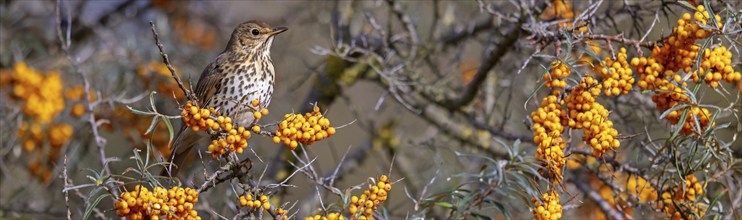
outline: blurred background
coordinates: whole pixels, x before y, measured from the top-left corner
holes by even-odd
[[[110,174],[123,191],[146,179],[130,171],[139,167],[134,150],[155,160],[170,153],[167,123],[157,123],[148,135],[153,117],[132,112],[130,108],[177,116],[186,99],[164,64],[153,39],[150,21],[154,24],[172,65],[188,86],[195,85],[202,70],[223,50],[233,29],[242,22],[259,19],[273,26],[288,26],[288,31],[275,37],[271,52],[277,79],[269,115],[260,121],[265,124],[281,121],[285,113],[308,112],[315,102],[338,130],[336,135],[292,153],[268,137],[255,135],[250,140],[250,150],[238,156],[253,161],[248,177],[263,186],[287,179],[291,186],[268,190],[274,205],[284,205],[296,219],[344,207],[343,197],[323,188],[332,178],[334,187],[345,190],[388,174],[395,183],[380,215],[387,218],[425,217],[451,218],[460,212],[492,217],[533,218],[531,198],[546,191],[536,183],[539,177],[529,116],[546,94],[541,77],[555,56],[554,48],[541,43],[557,44],[559,18],[544,12],[554,7],[554,2],[521,3],[496,1],[139,1],[132,0],[76,1],[7,0],[0,2],[0,114],[0,173],[0,218],[65,218],[69,207],[73,219],[81,218],[93,206],[95,218],[114,218],[112,198],[99,198],[107,193],[97,189]],[[626,97],[602,99],[623,139],[622,148],[612,158],[643,170],[652,168],[652,143],[671,134],[670,126],[660,118],[649,96],[636,91]],[[680,5],[653,3],[640,6],[641,1],[593,3],[578,1],[568,3],[576,15],[592,6],[611,18],[597,16],[589,25],[591,32],[640,39],[649,28],[648,41],[666,37],[680,13],[663,14],[660,21],[654,21],[655,11],[666,7],[685,11]],[[739,135],[737,83],[723,84],[730,93],[726,95],[704,90],[704,103],[730,108],[720,113],[718,123],[730,125],[717,133],[730,149],[729,156],[735,161],[742,156]],[[236,181],[228,181],[201,194],[195,208],[202,218],[232,217],[238,212],[240,190],[235,190]],[[585,195],[589,194],[565,183],[561,199],[566,217],[597,218],[606,215]],[[601,166],[573,158],[591,172],[576,172],[570,181],[586,181],[609,202],[621,192],[600,182]],[[208,174],[225,163],[202,155],[188,171],[183,186],[200,186]],[[664,216],[652,206],[635,201],[619,208],[637,219]],[[307,153],[321,181],[301,172],[295,173],[296,159]],[[520,24],[527,27],[496,61],[487,60]],[[478,92],[461,106],[435,101],[465,96],[473,81]],[[735,208],[734,193],[742,192],[733,187],[721,197],[726,208]],[[605,44],[599,43],[597,57],[611,56]],[[569,148],[584,147],[577,133]],[[739,5],[718,3],[718,8],[739,9]],[[739,51],[732,60],[739,72]],[[173,117],[172,124],[177,130],[182,120]],[[719,175],[738,175],[734,172],[710,171]],[[91,118],[100,125],[96,131],[91,130]],[[90,112],[85,95],[96,105]],[[586,48],[591,46],[575,42],[575,47]],[[484,207],[470,204],[480,199]],[[619,186],[631,181],[614,180]],[[671,177],[657,178],[664,183]],[[152,153],[146,148],[151,140]],[[101,159],[101,148],[107,159]]]

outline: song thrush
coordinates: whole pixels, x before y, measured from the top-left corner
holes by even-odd
[[[249,126],[255,118],[247,103],[255,99],[259,100],[263,107],[267,107],[271,100],[275,78],[275,72],[270,53],[270,48],[275,36],[288,29],[284,27],[271,28],[268,24],[258,21],[249,21],[239,25],[233,32],[225,50],[203,70],[194,91],[197,101],[201,108],[208,108],[213,107],[223,115],[231,117],[238,126]],[[202,136],[192,130],[182,126],[174,142],[171,157],[171,165],[162,172],[162,176],[175,176],[180,168],[184,165],[186,156]]]

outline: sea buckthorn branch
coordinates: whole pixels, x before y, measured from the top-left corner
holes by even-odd
[[[150,22],[151,30],[155,41],[155,45],[158,47],[159,53],[172,76],[172,77],[189,100],[196,102],[198,100],[191,91],[186,88],[183,84],[175,70],[170,63],[167,53],[164,52],[164,46],[160,41],[159,36],[156,30],[155,24],[151,20]],[[199,103],[194,103],[198,106]]]
[[[92,112],[94,112],[94,107],[90,98],[91,85],[87,77],[81,70],[79,66],[79,60],[73,58],[70,49],[71,40],[69,37],[69,32],[72,28],[71,23],[67,23],[67,29],[68,34],[63,35],[62,30],[62,22],[60,9],[62,6],[62,1],[58,1],[55,8],[56,32],[58,40],[67,59],[71,64],[75,73],[80,76],[83,82],[85,104],[88,112],[89,112],[87,120],[91,128],[92,133],[99,152],[100,161],[106,176],[113,175],[109,166],[109,159],[106,155],[105,151],[106,139],[101,136],[98,129],[100,125],[99,121]],[[108,178],[105,178],[104,187],[107,191],[111,193],[115,199],[119,199],[119,194],[118,187],[116,187],[114,181]],[[67,17],[68,21],[70,21],[70,15],[68,12]]]
[[[260,194],[255,194],[255,199],[253,199],[253,194],[246,191],[243,195],[238,198],[239,204],[244,207],[246,207],[252,212],[256,212],[261,215],[263,210],[268,213],[275,219],[281,219],[285,220],[289,218],[286,215],[286,210],[272,206],[267,195],[263,195],[257,196]]]
[[[477,141],[470,140],[469,134],[474,132],[459,132],[462,131],[475,131],[468,126],[463,129],[458,129],[448,126],[454,126],[458,127],[461,121],[450,120],[450,116],[443,116],[442,109],[453,109],[452,105],[446,106],[445,101],[437,95],[422,88],[417,88],[417,86],[412,86],[412,91],[395,89],[398,87],[410,87],[410,84],[405,82],[412,82],[417,81],[409,79],[413,76],[408,76],[399,73],[398,65],[394,64],[386,65],[388,61],[381,55],[375,51],[379,45],[371,45],[375,48],[360,48],[356,45],[348,45],[341,42],[342,50],[334,49],[317,50],[316,53],[323,55],[335,54],[339,57],[352,62],[356,62],[370,60],[369,64],[372,70],[378,73],[377,77],[367,78],[389,89],[394,98],[396,99],[409,110],[420,115],[425,119],[437,126],[449,136],[474,146],[490,145],[492,143],[481,143]],[[514,33],[519,31],[520,26],[515,26],[504,34],[507,39],[496,43],[497,47],[493,46],[489,54],[503,54],[507,51],[514,45],[518,38],[514,37]],[[449,101],[454,99],[459,100],[473,99],[481,86],[475,86],[479,80],[474,80],[465,89],[466,92],[460,97],[448,97]],[[495,66],[490,62],[484,62],[475,78],[483,81],[487,73]],[[504,155],[504,152],[490,147],[484,147],[486,151],[491,152],[495,155]],[[501,56],[484,56],[483,60],[498,60],[503,57]],[[361,60],[357,58],[358,53],[369,58],[365,60]],[[483,130],[494,131],[498,130],[490,127]],[[416,101],[411,105],[405,98]],[[518,135],[512,135],[507,138],[514,138]],[[422,56],[430,56],[430,54],[419,54]],[[500,131],[494,135],[499,135],[504,132]],[[538,7],[545,7],[546,3]],[[524,20],[527,16],[521,16]],[[402,69],[408,68],[402,65]],[[437,105],[440,109],[434,109]],[[469,102],[460,102],[465,104]],[[464,105],[462,104],[455,109]],[[408,96],[407,92],[411,92]]]
[[[622,35],[612,36],[601,34],[587,34],[587,33],[580,36],[584,38],[592,40],[605,40],[610,46],[610,42],[615,42],[620,43],[626,45],[633,45],[637,48],[641,47],[648,48],[653,48],[659,44],[655,41],[643,41],[625,38]]]
[[[68,176],[67,165],[67,156],[65,153],[64,158],[63,165],[62,178],[64,182],[64,188],[68,188],[71,184],[72,185],[71,181]],[[72,220],[72,215],[70,207],[69,198],[69,192],[64,190],[63,195],[64,193],[65,206],[67,211],[66,212],[66,216],[68,220]]]
[[[349,216],[348,219],[367,220],[374,219],[373,215],[378,207],[386,201],[393,184],[386,175],[381,175],[377,181],[373,181],[368,185],[368,189],[363,192],[360,196],[353,195],[349,200],[349,204],[346,204],[348,209],[344,209],[339,212],[334,212],[326,211],[328,215],[324,216],[318,214],[313,216],[306,217],[305,220],[341,220],[346,218],[342,213],[347,211]]]
[[[402,23],[406,30],[409,35],[408,39],[412,42],[409,43],[410,47],[408,53],[408,59],[412,60],[416,59],[416,57],[419,51],[420,44],[420,40],[417,33],[415,25],[410,17],[404,10],[402,4],[398,1],[386,0],[387,3],[391,8],[397,19]]]
[[[681,70],[687,73],[693,73],[684,78],[692,77],[694,82],[698,83],[702,79],[713,88],[718,87],[718,82],[722,79],[732,82],[739,79],[741,74],[728,67],[731,61],[731,53],[727,51],[725,47],[716,47],[713,51],[708,48],[701,51],[702,45],[694,43],[698,40],[707,38],[718,28],[723,28],[720,15],[716,15],[712,18],[703,5],[697,5],[695,13],[684,13],[677,22],[677,27],[673,28],[672,35],[662,40],[663,45],[654,47],[649,57],[632,58],[631,65],[635,67],[641,77],[638,82],[638,86],[643,90],[650,90],[655,91],[652,99],[656,104],[657,108],[671,124],[679,124],[681,118],[686,118],[680,126],[683,134],[701,133],[705,131],[708,126],[715,126],[710,121],[712,116],[706,108],[698,107],[696,101],[686,91],[687,83],[677,72]],[[719,25],[708,30],[706,24],[711,21]],[[694,91],[697,91],[699,84],[695,85]],[[697,57],[701,57],[701,61],[697,61]],[[700,66],[695,65],[700,62]],[[696,119],[700,123],[695,123]]]
[[[504,39],[502,41],[488,49],[483,58],[481,66],[478,69],[470,83],[466,86],[459,97],[448,97],[444,100],[440,100],[432,99],[433,96],[428,94],[422,93],[423,97],[450,111],[458,109],[470,103],[476,96],[491,69],[495,67],[510,50],[514,47],[522,33],[523,32],[520,25],[524,23],[527,16],[522,15],[512,29],[504,35]]]
[[[196,191],[200,193],[208,191],[211,188],[223,182],[231,180],[236,178],[241,179],[240,177],[246,175],[252,168],[252,161],[248,158],[243,159],[242,161],[236,162],[230,159],[232,158],[227,156],[227,164],[219,168],[213,173],[207,177],[205,182],[201,184],[201,186]],[[222,175],[227,172],[231,172],[225,176]]]
[[[360,54],[367,57],[372,60],[369,64],[378,75],[365,78],[374,82],[385,88],[389,88],[390,92],[397,101],[410,111],[420,115],[426,120],[437,127],[448,136],[473,146],[477,146],[494,155],[503,157],[506,153],[501,149],[490,147],[491,143],[488,142],[484,143],[471,139],[471,135],[475,129],[466,123],[460,123],[463,121],[452,120],[450,116],[445,113],[445,108],[435,104],[433,100],[437,100],[436,96],[427,91],[423,91],[422,88],[413,87],[412,95],[398,89],[393,89],[396,83],[404,84],[406,88],[410,84],[401,81],[412,81],[404,75],[395,73],[387,72],[387,67],[379,66],[377,62],[385,62],[381,55],[377,54],[372,48],[359,48],[358,45],[349,45],[343,44],[343,50],[335,49],[327,49],[315,51],[321,55],[334,55],[351,62],[357,62],[366,61],[358,59],[355,55]],[[532,139],[526,136],[511,135],[505,135],[510,133],[508,133],[490,126],[479,126],[479,129],[490,131],[497,131],[494,135],[504,135],[509,139],[515,139],[521,137],[525,137],[524,140]],[[411,104],[402,97],[408,97],[408,94],[410,99],[423,99],[418,103]],[[453,112],[460,112],[465,116],[470,115],[459,110]],[[400,79],[392,77],[392,75],[401,77]],[[353,58],[348,54],[354,54]]]

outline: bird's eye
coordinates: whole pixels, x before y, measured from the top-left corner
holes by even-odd
[[[252,29],[251,32],[254,36],[256,36],[260,34],[260,31],[257,29]]]

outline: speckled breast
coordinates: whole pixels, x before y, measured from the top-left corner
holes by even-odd
[[[228,72],[226,76],[222,78],[218,85],[217,91],[210,101],[209,106],[217,108],[223,115],[232,117],[234,122],[239,126],[247,126],[255,120],[253,114],[249,106],[251,101],[257,99],[262,103],[263,107],[267,107],[270,103],[273,90],[274,78],[274,68],[269,59],[265,62],[261,62],[241,63],[234,71]]]

